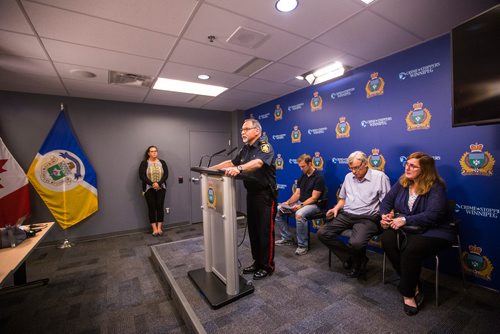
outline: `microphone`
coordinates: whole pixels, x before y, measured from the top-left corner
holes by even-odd
[[[238,147],[235,147],[229,151],[226,155],[227,156],[231,155],[234,151],[236,151]]]
[[[202,155],[200,159],[198,167],[201,167],[203,160],[203,158],[208,157],[210,156],[206,154],[204,155]]]
[[[210,156],[207,166],[208,167],[210,167],[211,162],[213,157],[218,155],[226,151],[226,149],[222,149],[224,150],[221,150],[211,155]]]

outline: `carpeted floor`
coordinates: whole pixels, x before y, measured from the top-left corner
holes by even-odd
[[[209,333],[471,333],[500,333],[500,300],[498,293],[472,286],[462,289],[460,280],[441,275],[440,306],[434,307],[432,271],[425,274],[426,305],[416,317],[407,317],[402,310],[401,299],[394,284],[381,284],[381,255],[370,252],[367,281],[346,278],[339,262],[334,259],[332,270],[328,268],[328,251],[313,237],[311,252],[302,257],[295,256],[293,247],[276,247],[276,273],[269,278],[254,282],[256,292],[216,311],[211,309],[186,276],[186,271],[203,267],[203,254],[201,224],[170,228],[163,237],[153,237],[147,233],[137,233],[78,243],[73,249],[60,250],[52,245],[36,249],[27,260],[28,281],[48,277],[49,284],[6,294],[0,294],[0,333],[186,333],[188,329],[182,322],[168,297],[160,275],[152,266],[150,245],[156,245],[162,249],[162,257],[175,275],[205,327]],[[243,266],[251,263],[247,238],[238,251]]]
[[[276,247],[276,271],[271,277],[253,282],[256,292],[214,311],[199,293],[187,276],[188,271],[200,268],[204,265],[203,241],[202,237],[193,239],[155,246],[161,258],[166,264],[208,333],[397,333],[500,333],[500,301],[498,293],[470,286],[464,291],[461,280],[454,277],[440,276],[440,307],[434,306],[434,272],[424,271],[424,289],[427,300],[423,309],[417,316],[409,317],[403,312],[402,299],[396,288],[397,278],[389,269],[389,284],[383,284],[381,275],[382,255],[369,252],[368,272],[366,281],[346,277],[340,262],[332,257],[332,268],[328,269],[328,251],[318,241],[313,239],[311,252],[303,256],[294,255],[295,248],[291,246]],[[251,257],[247,238],[238,251],[243,266],[251,264]],[[245,275],[248,281],[252,275]],[[241,241],[242,233],[241,229],[239,235]]]

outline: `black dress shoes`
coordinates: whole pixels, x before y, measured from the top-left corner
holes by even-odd
[[[365,257],[361,264],[356,264],[352,265],[352,270],[347,273],[346,276],[352,278],[362,278],[366,279],[366,269],[368,260],[369,259]]]
[[[403,300],[404,307],[404,311],[408,316],[412,316],[418,314],[419,310],[418,305],[417,303],[417,307],[415,307],[405,304]]]
[[[255,280],[259,280],[271,275],[272,275],[272,272],[264,269],[260,269],[254,273],[253,278]]]
[[[254,273],[258,271],[258,268],[254,262],[253,264],[249,266],[244,268],[243,270],[243,274],[249,274]]]
[[[347,258],[343,263],[343,268],[347,270],[352,269],[353,264],[352,261],[351,257]]]

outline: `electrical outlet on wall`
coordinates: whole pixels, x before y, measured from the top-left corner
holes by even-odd
[[[167,214],[171,213],[170,212],[170,208],[166,207],[168,208],[165,208],[166,215]]]

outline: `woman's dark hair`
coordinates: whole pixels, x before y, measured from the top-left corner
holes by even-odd
[[[148,147],[145,153],[145,155],[144,160],[148,160],[149,159],[149,155],[148,154],[151,148],[155,148],[157,150],[159,149],[154,145],[152,145]]]
[[[440,177],[436,168],[434,158],[427,154],[423,152],[415,152],[407,157],[407,161],[411,159],[418,159],[420,166],[420,173],[418,183],[418,189],[415,190],[418,195],[423,195],[430,191],[433,185],[437,182],[444,186],[445,186],[444,180]],[[409,179],[403,174],[399,180],[400,184],[405,188],[410,186],[414,182]]]

